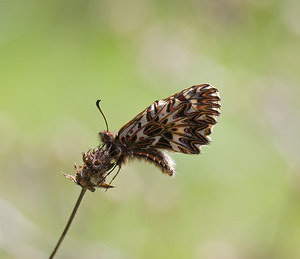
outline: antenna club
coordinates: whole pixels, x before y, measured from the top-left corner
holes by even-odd
[[[104,121],[105,121],[107,133],[109,131],[108,124],[108,123],[105,116],[100,107],[100,104],[99,104],[101,100],[99,98],[96,102],[96,105],[100,112],[103,117]]]
[[[102,101],[99,99],[96,101],[96,105],[100,110],[100,105],[98,104]]]

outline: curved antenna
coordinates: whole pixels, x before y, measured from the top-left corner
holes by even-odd
[[[101,100],[97,100],[96,103],[96,105],[103,117],[106,125],[107,132],[109,132],[108,124],[105,116],[101,109],[99,104]]]

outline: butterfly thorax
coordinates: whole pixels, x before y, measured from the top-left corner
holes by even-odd
[[[103,149],[106,150],[107,155],[109,155],[112,159],[117,160],[119,160],[122,154],[123,148],[123,147],[120,143],[118,137],[113,133],[106,131],[101,131],[103,132],[99,132],[99,135],[101,140],[103,144]]]

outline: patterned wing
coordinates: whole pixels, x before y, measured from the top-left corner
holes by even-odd
[[[153,149],[163,149],[171,151],[192,154],[199,154],[201,145],[207,144],[213,127],[217,122],[217,118],[219,114],[220,100],[217,89],[208,84],[202,84],[193,86],[162,100],[156,101],[130,121],[121,128],[117,137],[121,145],[130,151]]]

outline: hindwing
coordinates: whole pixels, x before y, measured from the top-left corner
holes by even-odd
[[[173,95],[153,103],[121,128],[117,137],[121,145],[129,150],[134,150],[152,148],[163,149],[171,151],[192,154],[199,154],[201,145],[207,144],[213,127],[217,122],[217,118],[219,114],[220,100],[217,89],[208,84],[202,84],[193,86]]]

